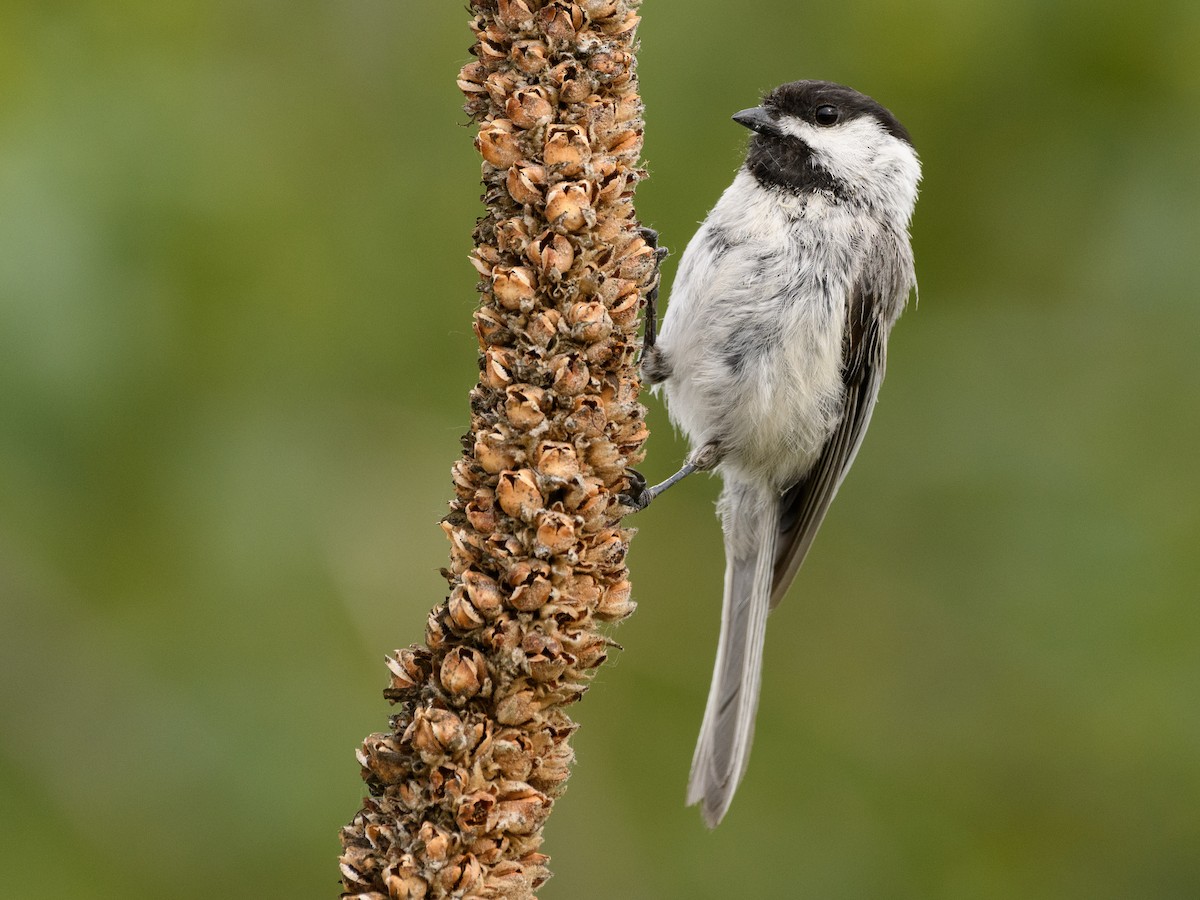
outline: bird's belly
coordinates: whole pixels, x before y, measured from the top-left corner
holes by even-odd
[[[667,386],[672,415],[696,447],[715,440],[723,450],[723,466],[755,480],[765,480],[781,490],[796,481],[810,468],[836,424],[843,400],[841,369],[842,318],[830,309],[794,311],[785,323],[759,317],[727,332],[709,353],[689,355],[695,362],[676,373]]]

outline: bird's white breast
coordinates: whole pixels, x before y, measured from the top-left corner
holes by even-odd
[[[741,171],[683,253],[659,340],[668,361],[671,372],[664,385],[671,417],[697,448],[712,439],[723,441],[724,465],[783,489],[809,468],[836,422],[842,400],[842,345],[847,299],[868,239],[862,219],[818,194],[795,195],[762,187],[746,170]]]

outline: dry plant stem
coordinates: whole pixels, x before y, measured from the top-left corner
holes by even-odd
[[[575,727],[564,708],[580,698],[611,645],[601,628],[633,611],[625,559],[630,532],[621,528],[618,493],[627,488],[626,467],[640,461],[646,434],[636,372],[638,311],[656,276],[655,255],[638,231],[632,202],[644,127],[634,68],[638,0],[478,0],[473,4],[474,58],[458,76],[469,115],[478,123],[486,212],[477,224],[472,262],[480,274],[481,303],[474,316],[482,372],[470,398],[472,417],[463,457],[453,466],[455,498],[442,525],[450,541],[449,598],[430,612],[424,641],[388,657],[392,683],[384,695],[398,707],[389,732],[368,736],[358,754],[371,795],[342,834],[344,898],[528,898],[548,876],[541,827],[563,789],[574,756],[568,740]]]

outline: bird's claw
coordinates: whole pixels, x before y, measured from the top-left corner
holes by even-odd
[[[617,495],[618,502],[623,506],[629,507],[634,512],[640,511],[650,504],[653,496],[647,488],[646,478],[638,470],[631,468],[626,468],[626,477],[629,485],[626,491]]]

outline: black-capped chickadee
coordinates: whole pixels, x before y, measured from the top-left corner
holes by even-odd
[[[716,469],[725,483],[719,503],[727,563],[717,660],[688,786],[688,805],[699,803],[709,826],[719,823],[746,768],[758,701],[766,617],[790,586],[864,437],[884,374],[887,338],[916,283],[908,231],[922,170],[906,129],[878,102],[848,87],[821,81],[797,81],[771,90],[760,106],[740,111],[731,118],[753,131],[745,163],[683,252],[660,335],[649,310],[642,362],[643,378],[664,392],[671,418],[693,447],[682,469],[659,486],[635,488],[629,502],[638,508],[691,472]]]

